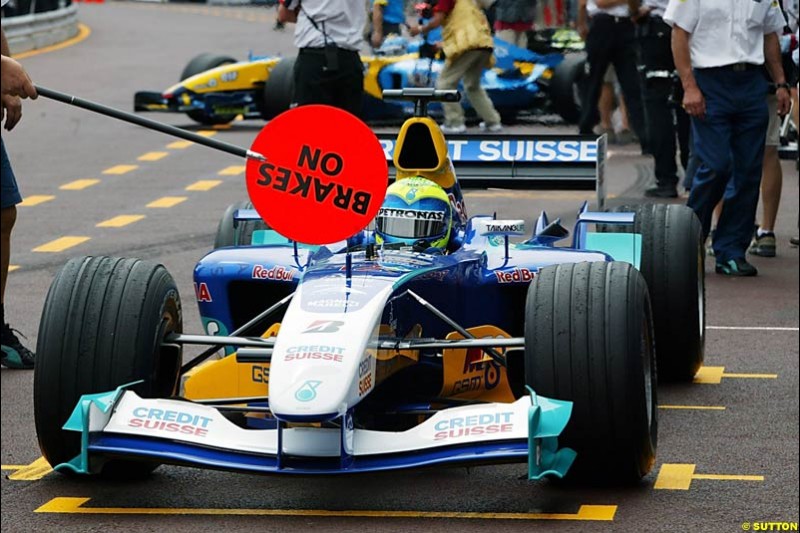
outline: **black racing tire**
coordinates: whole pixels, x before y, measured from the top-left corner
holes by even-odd
[[[572,414],[569,422],[559,438],[559,445],[573,448],[578,455],[566,478],[597,484],[618,484],[637,483],[654,465],[657,442],[656,375],[651,311],[646,281],[631,264],[620,262],[594,262],[557,265],[541,269],[529,287],[525,315],[525,381],[538,395],[573,402]]]
[[[583,94],[587,77],[586,68],[586,53],[571,53],[565,55],[564,59],[555,68],[549,84],[549,93],[554,109],[567,123],[576,124],[580,118]]]
[[[271,70],[264,86],[262,94],[262,117],[266,120],[270,120],[289,109],[294,96],[294,76],[295,58],[284,58],[277,63]]]
[[[193,58],[186,66],[182,72],[179,80],[182,81],[190,77],[223,65],[235,63],[237,60],[229,56],[210,53],[203,53]],[[235,119],[236,115],[218,115],[212,116],[201,110],[188,111],[187,114],[192,120],[204,125],[213,125],[226,124],[231,122]]]
[[[167,333],[182,333],[182,314],[179,294],[175,282],[163,265],[141,260],[104,257],[84,257],[70,260],[57,273],[47,294],[40,322],[34,376],[34,417],[38,440],[43,455],[52,466],[72,460],[80,453],[80,433],[61,430],[82,395],[112,391],[120,385],[139,380],[143,382],[130,388],[142,397],[169,397],[177,392],[183,350],[178,346],[161,344]],[[102,473],[118,478],[137,478],[147,474],[157,467],[158,463],[115,459],[102,466]]]
[[[703,363],[705,340],[705,252],[700,221],[688,206],[676,204],[642,204],[617,207],[613,211],[624,212],[634,212],[636,216],[633,231],[642,235],[642,248],[640,270],[648,284],[653,310],[659,379],[663,382],[672,381],[691,381]],[[630,231],[630,226],[604,226],[606,232],[621,232]]]
[[[252,244],[252,239],[254,231],[268,229],[267,224],[263,220],[251,221],[240,221],[235,228],[233,218],[236,211],[240,209],[253,209],[253,204],[249,201],[241,201],[228,206],[219,222],[216,236],[214,244],[214,249],[231,246],[248,246]]]

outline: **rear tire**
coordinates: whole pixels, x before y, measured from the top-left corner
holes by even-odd
[[[229,56],[225,56],[211,53],[203,53],[193,58],[187,65],[182,72],[180,77],[180,81],[214,68],[224,65],[235,63],[235,59]],[[236,115],[210,115],[203,110],[193,110],[186,113],[193,120],[204,125],[213,125],[226,124],[231,122],[235,119]]]
[[[559,445],[574,448],[577,458],[568,475],[569,480],[579,479],[594,483],[635,483],[648,473],[654,465],[657,443],[656,380],[651,312],[646,282],[632,265],[620,262],[596,262],[558,265],[541,269],[529,287],[525,315],[525,382],[539,395],[574,402],[570,421],[559,438]]]
[[[59,271],[53,281],[46,298],[40,323],[34,377],[34,416],[38,440],[43,455],[52,466],[72,460],[80,451],[80,434],[61,429],[83,394],[112,391],[120,385],[139,380],[143,382],[130,388],[142,397],[169,397],[176,392],[182,359],[182,350],[175,345],[163,346],[162,341],[168,333],[182,333],[182,315],[179,295],[174,280],[162,265],[140,260],[104,257],[86,257],[69,260]],[[111,460],[103,466],[102,473],[121,478],[141,477],[157,467],[156,463],[126,460]]]
[[[287,58],[281,60],[272,68],[264,86],[262,97],[262,115],[265,120],[270,120],[289,109],[294,96],[294,74],[295,58]]]
[[[230,246],[248,246],[252,244],[252,239],[254,231],[269,229],[264,220],[250,221],[240,221],[235,228],[233,216],[237,210],[244,209],[254,209],[253,204],[249,201],[242,201],[229,205],[219,222],[214,245],[214,249]]]
[[[648,285],[653,311],[659,377],[660,381],[691,381],[703,363],[705,338],[705,254],[701,224],[692,210],[688,206],[673,204],[644,204],[616,208],[615,211],[636,213],[634,232],[642,234],[642,249],[640,269]],[[625,226],[606,226],[606,231],[629,231]]]
[[[555,110],[567,123],[576,124],[580,118],[583,94],[586,78],[586,55],[582,53],[571,53],[565,55],[563,61],[556,66],[550,84],[549,94]]]

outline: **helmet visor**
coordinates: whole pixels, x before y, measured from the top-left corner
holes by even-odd
[[[445,231],[445,211],[422,211],[406,209],[381,208],[376,221],[377,230],[382,234],[405,239],[422,239],[442,235]]]

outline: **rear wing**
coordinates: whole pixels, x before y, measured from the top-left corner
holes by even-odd
[[[455,134],[446,137],[450,157],[461,188],[477,189],[492,188],[541,190],[597,190],[598,209],[603,209],[605,201],[604,175],[606,156],[606,136],[597,137],[592,135],[533,135],[529,134],[479,135]],[[393,157],[397,134],[379,132],[378,137],[384,150],[389,166],[390,179],[394,179]]]

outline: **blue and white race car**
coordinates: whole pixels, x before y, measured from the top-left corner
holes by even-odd
[[[521,220],[467,214],[461,189],[476,187],[549,188],[598,188],[600,205],[606,140],[583,136],[444,137],[435,122],[423,113],[405,122],[396,139],[381,139],[395,180],[374,225],[344,241],[316,247],[290,241],[265,226],[256,212],[244,204],[231,206],[220,221],[215,249],[198,261],[193,278],[205,335],[184,334],[181,301],[174,281],[162,265],[136,259],[87,257],[70,260],[57,274],[48,293],[39,330],[35,376],[35,421],[42,454],[59,473],[137,476],[164,463],[262,474],[344,474],[445,464],[527,463],[529,479],[567,476],[595,481],[636,482],[653,467],[657,442],[657,379],[690,380],[702,363],[705,326],[703,248],[699,223],[690,210],[680,205],[647,205],[615,212],[579,210],[570,246],[555,246],[571,232],[542,212],[530,234]],[[433,90],[403,91],[391,95],[422,100],[449,97]],[[202,354],[184,362],[184,345],[210,345]]]

